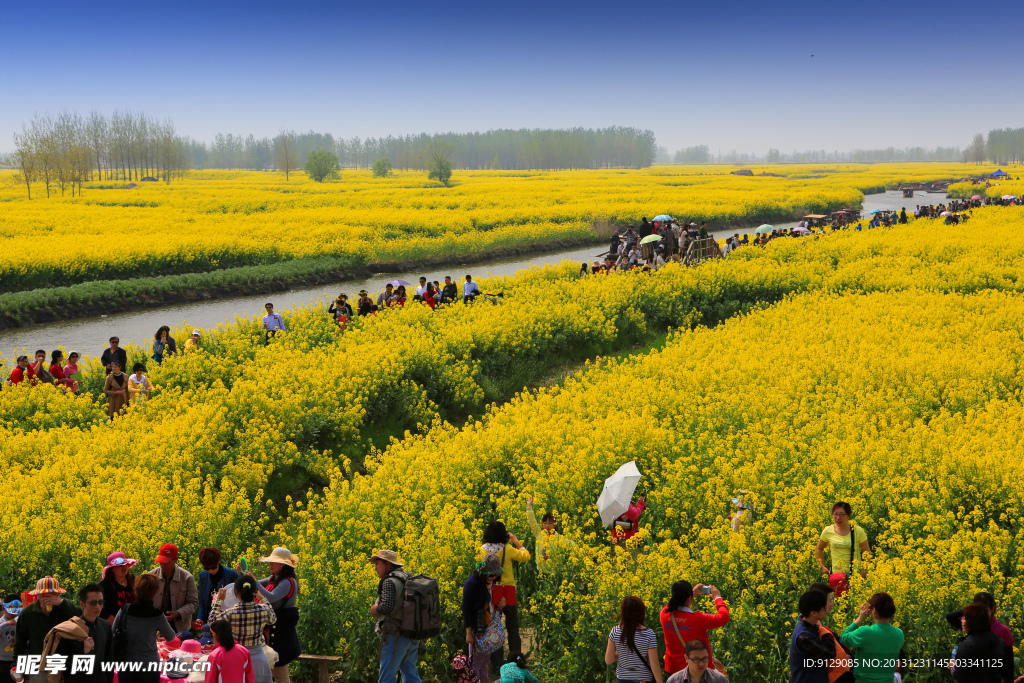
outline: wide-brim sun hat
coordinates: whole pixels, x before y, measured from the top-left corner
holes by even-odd
[[[379,560],[388,562],[394,566],[399,567],[405,566],[399,560],[397,552],[387,549],[379,549],[377,553],[369,558],[370,563]]]
[[[116,551],[107,556],[107,561],[101,573],[101,578],[106,578],[108,570],[117,567],[121,567],[130,568],[139,563],[139,559],[128,558],[122,551]]]
[[[3,603],[3,608],[9,613],[17,616],[21,613],[22,609],[22,604],[20,600],[13,600],[9,602],[4,604]]]
[[[284,564],[295,568],[299,560],[299,556],[291,553],[286,547],[278,547],[273,550],[269,556],[259,558],[260,562],[268,563],[273,562]]]
[[[58,580],[51,576],[47,576],[38,580],[35,589],[29,592],[32,595],[38,596],[49,595],[58,595],[66,593],[66,590],[60,587]]]

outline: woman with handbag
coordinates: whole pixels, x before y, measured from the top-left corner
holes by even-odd
[[[605,664],[617,663],[616,673],[617,683],[663,683],[661,668],[658,657],[657,635],[655,631],[644,626],[646,607],[638,597],[631,596],[624,599],[621,605],[619,624],[613,627],[609,636],[605,656]]]
[[[507,530],[502,521],[492,521],[484,530],[483,543],[478,551],[477,560],[484,560],[488,554],[497,554],[502,570],[501,577],[492,590],[492,599],[498,610],[504,615],[510,651],[522,652],[522,645],[519,630],[518,608],[516,596],[517,586],[513,568],[513,562],[524,563],[531,559],[531,555],[518,538]],[[495,669],[499,669],[504,662],[503,648],[493,652],[491,665]]]
[[[474,671],[481,681],[489,681],[490,658],[491,652],[500,651],[504,644],[505,634],[500,612],[495,607],[492,600],[492,588],[503,572],[498,554],[490,553],[477,566],[464,585],[462,603],[462,613],[464,626],[466,630],[467,654]]]
[[[858,555],[861,562],[870,549],[866,533],[861,527],[853,524],[851,520],[852,509],[848,502],[838,501],[832,507],[833,524],[825,527],[821,533],[815,551],[822,572],[829,576],[829,584],[835,592],[836,597],[843,595],[848,587],[848,577],[852,574]],[[830,550],[832,567],[831,573],[824,563],[824,550],[827,546]],[[860,572],[862,576],[866,576],[866,570],[861,565]]]

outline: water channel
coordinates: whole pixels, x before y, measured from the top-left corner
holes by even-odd
[[[575,262],[592,261],[604,250],[599,246],[476,264],[450,267],[425,273],[421,272],[382,274],[363,280],[350,280],[335,284],[258,295],[176,305],[30,326],[0,331],[0,357],[13,366],[13,358],[22,353],[30,355],[37,349],[52,350],[61,346],[67,351],[76,350],[84,356],[100,355],[111,336],[117,335],[122,344],[134,343],[148,347],[156,330],[165,324],[175,327],[185,322],[190,327],[207,330],[225,322],[233,322],[236,316],[263,315],[263,304],[271,300],[278,311],[319,302],[324,304],[342,290],[352,297],[360,290],[378,291],[390,280],[401,279],[414,283],[422,276],[441,282],[446,274],[460,282],[467,272],[473,274],[474,279],[513,274],[528,267],[559,263],[564,260]],[[945,201],[945,195],[933,193],[916,195],[906,200],[898,190],[884,193],[865,195],[863,215],[875,209],[899,210],[902,206],[911,211],[916,204],[934,204]],[[714,232],[716,237],[752,231],[748,229],[733,229]],[[797,222],[777,224],[781,228],[795,227]]]

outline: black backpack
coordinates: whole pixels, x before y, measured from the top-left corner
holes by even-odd
[[[125,661],[125,655],[127,627],[127,609],[130,603],[121,607],[115,619],[115,625],[112,631],[109,661]]]
[[[401,635],[412,640],[421,640],[439,635],[441,630],[441,611],[439,587],[436,579],[423,574],[413,576],[403,572],[404,576],[392,575],[402,582],[401,602],[398,606],[401,622]]]

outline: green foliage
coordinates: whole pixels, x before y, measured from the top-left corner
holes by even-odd
[[[450,186],[450,181],[452,173],[452,165],[450,159],[451,154],[454,150],[454,146],[444,141],[436,141],[428,150],[428,179],[440,181],[446,187]]]
[[[391,175],[393,168],[391,161],[387,157],[376,161],[373,165],[373,175],[376,177],[387,177]]]
[[[61,287],[55,287],[0,294],[0,312],[16,321],[28,321],[31,311],[68,306],[81,306],[114,301],[160,301],[164,296],[186,290],[207,290],[217,287],[250,284],[256,282],[293,281],[306,276],[324,274],[364,265],[365,259],[360,257],[314,257],[269,264],[225,269],[204,273],[195,273],[126,280],[106,280]]]
[[[337,157],[334,153],[324,150],[314,150],[309,153],[304,169],[309,177],[316,182],[322,182],[328,178],[338,178],[339,164]]]

